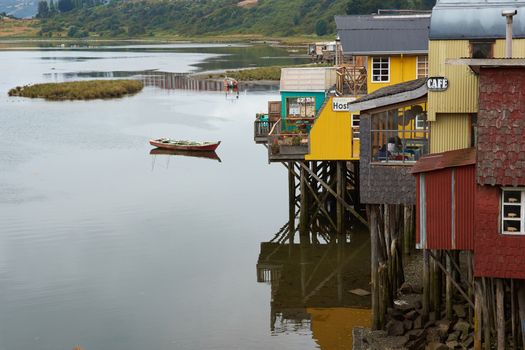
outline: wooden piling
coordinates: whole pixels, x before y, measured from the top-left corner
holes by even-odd
[[[379,308],[379,297],[378,288],[379,284],[378,277],[378,247],[379,243],[378,238],[378,227],[377,206],[371,205],[367,205],[368,220],[370,229],[371,243],[371,297],[372,319],[372,329],[376,330],[380,328]]]
[[[308,198],[308,191],[307,187],[308,175],[305,168],[307,166],[302,166],[300,172],[300,218],[299,223],[300,231],[300,235],[305,235],[308,231],[309,221]]]
[[[422,317],[424,322],[427,322],[429,314],[430,308],[430,268],[429,253],[427,249],[423,249],[423,287],[422,310]]]
[[[453,314],[453,299],[452,301],[453,295],[453,288],[452,281],[453,277],[451,257],[449,254],[446,254],[446,267],[447,271],[446,280],[446,316],[448,320],[452,320]]]
[[[478,282],[475,282],[474,287],[475,298],[474,317],[474,350],[481,350],[482,342],[482,331],[481,333],[482,325],[482,298],[481,287]]]
[[[498,350],[505,350],[505,325],[504,302],[504,288],[502,279],[497,278],[496,281],[496,295],[497,317],[497,344]]]
[[[344,161],[336,161],[336,192],[339,197],[344,199],[345,195],[346,180],[345,171],[346,166]],[[344,207],[342,201],[338,200],[336,202],[336,214],[337,230],[341,235],[344,231],[344,216],[345,212]]]
[[[519,281],[518,285],[517,286],[517,296],[518,304],[519,312],[518,310],[519,316],[519,320],[520,328],[522,339],[522,344],[525,348],[525,287],[523,281]]]
[[[404,205],[403,208],[403,251],[405,256],[410,255],[413,247],[414,238],[413,235],[414,228],[413,221],[413,205]]]

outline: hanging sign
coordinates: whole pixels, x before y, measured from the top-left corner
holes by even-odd
[[[355,98],[349,97],[334,97],[332,100],[332,111],[336,112],[345,111],[349,111],[349,103],[355,101]]]
[[[443,77],[429,77],[427,80],[427,87],[429,91],[444,91],[448,89],[449,83],[447,78]]]

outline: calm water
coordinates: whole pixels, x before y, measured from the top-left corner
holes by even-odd
[[[155,70],[162,81],[175,78],[162,72],[178,73],[261,64],[299,63],[305,60],[284,49],[219,45],[129,45],[125,47],[12,49],[0,53],[0,349],[70,349],[79,343],[85,350],[189,349],[349,349],[349,331],[354,324],[366,324],[368,299],[349,294],[351,288],[367,288],[369,242],[359,234],[323,244],[310,240],[269,242],[288,219],[286,169],[278,164],[268,165],[266,150],[252,142],[253,115],[266,109],[267,101],[278,97],[276,89],[250,85],[236,99],[219,92],[167,88],[166,84],[151,84],[137,95],[117,100],[81,102],[50,102],[7,97],[8,88],[35,82],[127,75],[144,79],[144,71]],[[203,140],[222,140],[217,153],[221,160],[150,153],[149,138],[159,136]]]

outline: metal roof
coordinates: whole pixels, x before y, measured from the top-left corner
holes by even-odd
[[[432,12],[432,17],[429,36],[431,40],[450,40],[473,39],[492,39],[505,38],[506,26],[506,20],[501,14],[502,10],[510,10],[517,9],[518,13],[513,17],[513,38],[525,38],[525,0],[438,0]]]
[[[412,53],[416,54],[428,52],[428,37],[430,21],[430,14],[420,14],[416,15],[361,15],[335,16],[336,26],[343,50],[344,54],[361,55],[370,55]]]
[[[427,94],[426,77],[393,85],[379,89],[374,92],[364,96],[349,104],[350,111],[360,111],[362,112],[368,110],[413,100],[423,97]]]
[[[435,171],[447,168],[464,166],[476,164],[476,148],[467,148],[463,149],[450,151],[428,155],[421,158],[413,167],[411,172],[414,174],[418,173]]]
[[[336,82],[336,68],[332,67],[315,67],[313,68],[285,68],[281,69],[280,91],[286,91],[301,92],[305,91],[316,92],[324,92],[333,87]]]

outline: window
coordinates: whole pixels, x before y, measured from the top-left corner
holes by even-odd
[[[471,41],[470,44],[470,53],[472,58],[480,58],[478,59],[487,58],[493,58],[493,48],[494,42],[480,41]]]
[[[421,112],[423,113],[418,113],[415,118],[415,129],[419,130],[423,130],[428,128],[427,123],[427,116],[425,112]]]
[[[417,70],[416,75],[417,79],[421,78],[428,77],[428,56],[417,56]]]
[[[525,234],[524,222],[525,198],[525,189],[507,188],[502,189],[502,234]]]
[[[372,82],[389,82],[389,74],[390,68],[389,70],[390,57],[372,57]]]
[[[371,161],[375,163],[390,164],[397,165],[406,163],[411,165],[422,156],[428,153],[428,145],[429,133],[426,112],[426,103],[392,109],[377,113],[371,114]]]
[[[286,98],[287,104],[287,117],[296,118],[314,118],[316,113],[315,110],[315,97],[296,97],[292,98]]]
[[[352,129],[353,139],[359,139],[360,131],[359,132],[360,124],[360,115],[358,114],[352,114],[351,117],[352,118],[351,121]]]

